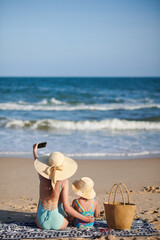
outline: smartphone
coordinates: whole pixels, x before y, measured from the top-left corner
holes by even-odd
[[[43,142],[38,144],[38,148],[42,148],[46,147],[47,142]]]

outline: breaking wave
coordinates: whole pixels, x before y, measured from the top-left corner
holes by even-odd
[[[117,119],[116,118],[114,119],[107,119],[99,121],[94,120],[79,121],[70,121],[60,120],[46,119],[34,121],[13,119],[12,120],[6,119],[1,119],[0,123],[0,127],[9,128],[14,128],[18,129],[25,128],[34,130],[48,130],[52,129],[59,130],[63,129],[66,130],[90,131],[105,130],[135,130],[160,130],[160,122],[140,121],[133,121]]]
[[[121,103],[113,104],[87,104],[87,105],[83,103],[74,105],[68,104],[68,103],[57,100],[54,98],[49,99],[51,100],[44,99],[40,102],[36,103],[29,103],[21,101],[17,102],[14,102],[0,103],[0,110],[8,110],[27,111],[71,111],[84,110],[97,111],[116,110],[120,110],[118,109],[125,110],[131,110],[155,108],[160,108],[160,104],[151,103],[143,104],[138,103],[133,105],[134,104],[119,104]]]

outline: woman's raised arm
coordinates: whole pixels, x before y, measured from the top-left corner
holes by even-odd
[[[38,144],[38,143],[34,144],[33,145],[33,152],[34,160],[38,158],[37,150]]]

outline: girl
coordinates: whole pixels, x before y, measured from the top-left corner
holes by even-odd
[[[72,204],[72,207],[80,213],[81,215],[86,216],[92,216],[98,217],[99,213],[97,200],[95,198],[96,194],[93,188],[94,184],[94,183],[91,178],[86,177],[84,177],[79,180],[74,181],[72,185],[72,189],[80,198],[74,200]],[[85,222],[79,218],[75,217],[74,220],[74,225],[77,227],[92,227],[94,224],[94,222],[88,223]]]

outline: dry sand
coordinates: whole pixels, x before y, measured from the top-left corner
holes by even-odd
[[[108,200],[109,192],[113,184],[116,183],[122,182],[126,184],[130,192],[131,202],[136,204],[136,211],[135,218],[140,217],[148,220],[155,225],[158,230],[160,230],[160,158],[152,158],[148,159],[116,160],[77,160],[78,166],[78,170],[74,176],[70,180],[70,203],[75,196],[71,190],[71,183],[76,179],[78,179],[83,176],[87,176],[93,179],[95,183],[95,188],[97,195],[97,199],[99,203],[100,213],[100,218],[104,218],[104,213],[103,202]],[[19,221],[26,221],[34,219],[37,207],[38,199],[38,188],[39,184],[38,176],[33,165],[33,159],[17,158],[12,158],[0,157],[0,222],[9,222],[14,220]],[[121,238],[118,239],[160,239],[159,237]],[[122,200],[119,193],[116,200]]]

